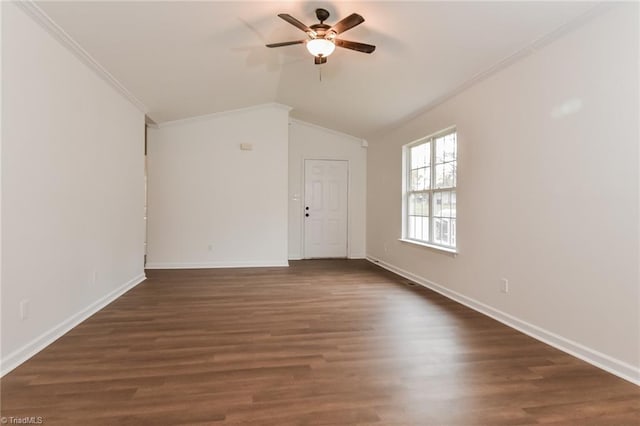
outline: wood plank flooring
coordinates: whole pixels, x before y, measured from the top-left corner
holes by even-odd
[[[533,424],[594,425],[640,425],[640,388],[550,347],[426,289],[406,285],[405,280],[364,261],[322,260],[293,262],[290,268],[147,271],[149,279],[112,303],[1,380],[2,416],[41,416],[45,425],[149,425],[208,424],[265,425],[368,424],[377,425],[510,425]]]

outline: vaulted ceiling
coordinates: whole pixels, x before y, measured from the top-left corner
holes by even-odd
[[[360,137],[366,137],[390,128],[452,93],[465,84],[593,10],[595,2],[350,2],[313,1],[153,2],[47,2],[36,4],[148,108],[148,115],[158,123],[276,101],[291,106],[294,117]],[[263,44],[304,38],[304,33],[277,17],[277,13],[288,13],[309,25],[316,22],[314,11],[319,6],[331,12],[330,24],[353,12],[363,15],[367,22],[343,34],[343,38],[377,45],[377,50],[371,55],[338,48],[325,65],[314,65],[312,57],[301,44],[269,50]]]

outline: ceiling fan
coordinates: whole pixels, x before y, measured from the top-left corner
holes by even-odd
[[[269,44],[265,47],[273,48],[306,43],[307,50],[313,55],[315,64],[323,64],[327,62],[327,58],[334,50],[336,46],[370,54],[376,49],[376,46],[368,44],[338,39],[338,35],[364,22],[364,18],[360,14],[353,13],[331,27],[323,22],[328,19],[330,14],[326,9],[319,8],[315,10],[316,16],[320,23],[309,26],[307,26],[295,18],[288,14],[278,14],[279,17],[306,33],[308,38],[301,40]]]

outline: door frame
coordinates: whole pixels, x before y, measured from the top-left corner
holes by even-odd
[[[306,235],[305,217],[304,217],[306,198],[306,160],[337,161],[346,162],[347,166],[347,206],[346,241],[346,258],[350,259],[350,249],[351,243],[350,239],[351,221],[351,211],[350,207],[351,199],[351,171],[350,160],[346,158],[334,157],[315,156],[313,157],[302,157],[302,163],[301,184],[302,194],[299,212],[301,219],[301,226],[300,239],[302,259],[312,259],[308,256],[307,258],[305,241]]]

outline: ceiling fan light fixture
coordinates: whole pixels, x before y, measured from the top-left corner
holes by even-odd
[[[335,45],[332,41],[322,38],[317,38],[308,41],[306,45],[307,49],[313,56],[320,57],[327,57],[332,54],[335,49]]]
[[[306,44],[307,49],[314,57],[314,64],[319,65],[326,64],[328,56],[332,54],[336,46],[339,47],[369,54],[375,52],[376,46],[364,43],[344,40],[336,37],[341,34],[361,24],[365,21],[361,15],[354,13],[344,18],[332,26],[324,23],[330,15],[326,9],[318,8],[316,11],[316,16],[320,23],[309,26],[306,25],[289,14],[283,13],[277,14],[280,18],[302,31],[306,34],[307,39],[266,44],[266,47],[271,48],[302,44]]]

